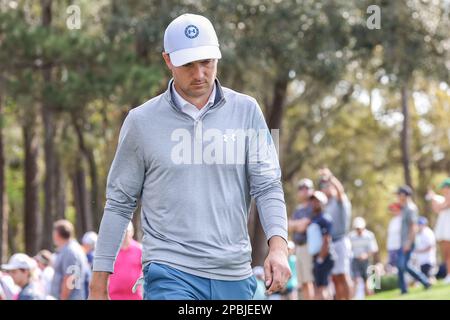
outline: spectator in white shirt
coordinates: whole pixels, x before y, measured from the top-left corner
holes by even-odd
[[[397,259],[398,251],[401,247],[401,208],[400,204],[396,203],[392,203],[388,207],[392,217],[389,223],[387,235],[387,247],[389,258],[388,265],[394,269],[397,265]]]
[[[415,247],[414,252],[415,258],[420,267],[421,270],[429,279],[432,278],[431,272],[436,264],[436,241],[434,233],[428,226],[428,221],[426,217],[420,216],[418,222],[419,229],[415,239]]]
[[[363,217],[356,217],[353,222],[353,226],[354,230],[350,232],[349,236],[352,248],[353,257],[351,267],[352,275],[354,283],[358,283],[358,279],[362,278],[364,282],[364,290],[366,295],[370,295],[372,293],[367,286],[368,270],[370,257],[374,255],[378,250],[378,245],[374,233],[366,229],[366,223]]]

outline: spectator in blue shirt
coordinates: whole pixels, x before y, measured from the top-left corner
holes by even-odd
[[[313,213],[312,219],[307,231],[308,239],[308,250],[313,256],[313,272],[316,288],[316,299],[325,300],[330,299],[330,295],[328,289],[329,280],[334,263],[334,256],[333,258],[331,231],[332,233],[332,221],[330,216],[324,214],[324,208],[327,203],[327,197],[323,192],[315,191],[311,197],[311,202]]]
[[[308,252],[306,230],[311,221],[312,209],[309,200],[314,190],[314,185],[312,180],[304,178],[300,180],[297,185],[297,190],[298,205],[293,213],[288,225],[290,232],[293,232],[293,240],[296,246],[295,251],[297,260],[296,267],[296,271],[298,282],[301,287],[301,295],[303,300],[309,300],[314,299],[314,280],[312,271],[313,269],[313,261],[312,257]]]

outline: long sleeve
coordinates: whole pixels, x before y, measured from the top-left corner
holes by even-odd
[[[145,173],[145,163],[142,150],[139,145],[139,138],[138,129],[133,118],[133,112],[131,111],[126,118],[121,129],[116,153],[107,178],[106,202],[99,232],[98,241],[96,247],[93,268],[94,271],[99,271],[114,272],[114,263],[120,248],[127,226],[131,219],[135,210],[142,191]]]
[[[261,223],[266,236],[267,240],[274,236],[280,236],[287,241],[287,217],[285,201],[281,181],[281,171],[276,149],[263,115],[260,108],[255,101],[256,106],[251,128],[256,131],[249,135],[248,165],[247,172],[250,189],[250,195],[255,199]]]

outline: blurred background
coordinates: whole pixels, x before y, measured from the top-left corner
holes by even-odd
[[[450,1],[281,0],[137,1],[100,0],[96,1],[0,0],[0,258],[3,263],[14,252],[24,252],[34,256],[41,248],[52,249],[52,229],[54,220],[66,218],[74,223],[78,239],[87,231],[97,231],[103,212],[106,179],[115,150],[120,127],[128,111],[165,90],[170,76],[161,56],[164,30],[171,20],[182,13],[198,13],[207,16],[216,28],[223,56],[219,63],[218,77],[223,85],[256,97],[271,129],[280,129],[279,152],[289,216],[296,207],[296,183],[301,178],[318,179],[318,169],[327,166],[341,180],[352,202],[354,216],[362,216],[376,236],[383,256],[388,222],[391,217],[387,208],[398,185],[407,184],[413,187],[420,214],[427,217],[433,226],[436,218],[425,199],[428,188],[435,188],[450,172]],[[256,266],[264,259],[265,241],[257,217],[252,213],[249,223]],[[136,238],[140,237],[139,212],[135,212]]]

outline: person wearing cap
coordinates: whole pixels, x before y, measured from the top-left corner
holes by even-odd
[[[34,259],[37,263],[38,269],[39,270],[38,275],[39,282],[43,292],[46,296],[50,295],[51,291],[51,286],[54,275],[54,270],[52,266],[53,257],[50,251],[44,249],[38,252]]]
[[[442,259],[446,266],[447,274],[444,280],[445,283],[450,284],[450,177],[444,180],[440,185],[439,188],[442,192],[443,197],[430,190],[426,197],[431,200],[433,212],[437,212],[438,216],[435,227],[435,233],[436,239],[439,243]]]
[[[83,249],[86,254],[89,265],[92,267],[95,249],[96,242],[98,237],[97,233],[93,231],[89,231],[84,234],[82,238],[81,244]]]
[[[21,289],[17,297],[17,300],[44,300],[44,295],[40,292],[38,287],[33,279],[33,273],[37,266],[36,262],[31,258],[27,255],[22,253],[17,253],[12,255],[8,263],[1,266],[2,270],[7,271],[14,281],[16,285],[20,287]]]
[[[332,173],[328,168],[319,169],[320,180],[319,184],[320,190],[327,194],[328,202],[324,212],[332,218],[333,227],[332,236],[333,246],[336,253],[336,258],[332,272],[332,278],[335,289],[335,296],[337,300],[348,300],[352,298],[351,260],[352,251],[350,241],[348,237],[351,226],[351,221],[352,207],[344,188],[342,184]]]
[[[386,245],[388,253],[388,265],[392,272],[397,267],[398,259],[398,253],[401,246],[401,206],[398,202],[393,202],[387,207],[392,217],[389,222],[387,232],[387,236]]]
[[[314,185],[311,179],[301,179],[297,185],[297,194],[298,204],[288,224],[289,231],[293,233],[293,239],[296,245],[297,267],[298,283],[301,284],[301,293],[302,299],[307,300],[314,299],[315,296],[314,291],[313,265],[312,256],[308,253],[306,231],[311,220],[312,210],[309,199],[314,191]]]
[[[97,241],[90,292],[90,299],[108,299],[107,281],[114,271],[114,262],[127,226],[140,199],[143,236],[142,256],[144,279],[144,299],[251,299],[256,289],[256,284],[251,267],[251,249],[247,224],[248,214],[253,197],[270,248],[264,264],[267,293],[281,291],[290,276],[287,254],[287,216],[281,180],[281,172],[275,146],[260,107],[254,98],[221,86],[217,78],[217,64],[221,56],[218,39],[213,26],[207,18],[193,14],[183,14],[172,21],[165,30],[163,59],[173,76],[165,92],[129,112],[122,126],[115,156],[108,175],[106,203]]]
[[[330,216],[324,213],[328,200],[327,196],[322,191],[314,191],[310,197],[312,209],[312,218],[307,230],[308,240],[308,248],[309,252],[313,257],[313,273],[315,285],[315,299],[322,300],[327,300],[331,298],[328,288],[330,275],[334,264],[335,256],[332,243],[332,221]]]
[[[362,279],[364,284],[364,291],[366,296],[372,294],[367,285],[368,273],[367,275],[370,259],[378,250],[378,245],[374,233],[366,229],[366,222],[364,218],[360,217],[356,217],[353,221],[353,228],[355,229],[350,232],[349,236],[352,247],[353,258],[352,259],[352,277],[355,284],[355,293],[356,291],[356,285],[359,279]]]
[[[12,300],[17,296],[20,289],[19,287],[15,285],[14,281],[10,275],[6,272],[2,272],[0,266],[0,300]]]
[[[414,279],[418,281],[427,289],[431,286],[430,282],[422,272],[415,269],[410,262],[411,255],[414,249],[415,237],[417,231],[418,211],[416,204],[412,201],[412,189],[406,185],[398,188],[396,193],[398,202],[401,207],[401,247],[398,252],[398,274],[399,286],[402,294],[406,294],[408,291],[407,285],[405,279],[405,272],[411,275]]]
[[[89,291],[89,285],[91,278],[92,274],[91,270],[92,270],[94,256],[96,241],[97,243],[97,238],[98,236],[96,232],[92,231],[89,231],[84,234],[82,238],[81,243],[82,248],[85,253],[89,267],[88,277],[87,278],[84,285],[85,287],[85,292],[88,293]]]
[[[56,249],[54,264],[55,271],[51,287],[51,294],[55,299],[62,300],[84,300],[88,297],[85,291],[85,283],[89,276],[89,267],[85,253],[76,239],[74,239],[74,228],[72,223],[67,220],[59,220],[54,223],[52,236]]]
[[[413,252],[415,259],[420,267],[421,272],[426,275],[429,280],[433,280],[433,276],[431,273],[433,269],[436,265],[436,241],[434,233],[428,226],[428,220],[425,216],[420,216],[418,220],[418,231],[416,235],[414,252]]]

